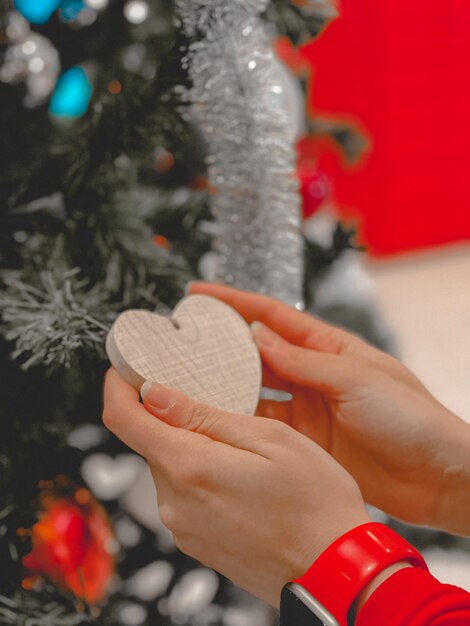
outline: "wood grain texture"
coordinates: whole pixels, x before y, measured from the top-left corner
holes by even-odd
[[[258,349],[253,341],[249,327],[236,311],[224,303],[208,296],[194,295],[182,299],[171,316],[167,317],[143,310],[131,310],[121,314],[115,322],[106,340],[106,349],[110,360],[122,378],[138,390],[147,379],[178,390],[197,401],[235,413],[250,415],[254,414],[258,402],[261,383],[261,364]]]

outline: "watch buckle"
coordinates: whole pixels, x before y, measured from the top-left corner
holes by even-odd
[[[324,626],[342,626],[338,620],[313,596],[302,586],[296,583],[290,582],[286,586],[302,603],[308,607],[311,612],[323,622]]]

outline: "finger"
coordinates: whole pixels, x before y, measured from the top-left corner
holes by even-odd
[[[257,322],[252,325],[253,336],[259,348],[263,362],[279,377],[293,384],[311,387],[320,391],[327,391],[338,390],[351,380],[352,357],[326,353],[293,345],[285,340],[263,324]]]
[[[265,364],[263,364],[262,371],[262,386],[266,388],[286,392],[290,392],[291,383],[282,378],[278,376]]]
[[[291,390],[292,384],[284,379],[276,375],[267,365],[263,364],[262,373],[262,385],[261,396],[256,411],[256,415],[274,419],[288,423],[292,404],[292,392]]]
[[[270,418],[289,424],[290,422],[290,415],[291,411],[290,406],[290,402],[279,402],[271,400],[260,400],[256,412],[257,416]]]
[[[189,286],[188,290],[189,294],[205,294],[219,299],[236,309],[245,320],[249,323],[260,321],[282,336],[291,343],[327,352],[338,353],[346,349],[349,344],[360,340],[342,330],[321,321],[309,314],[301,312],[277,300],[266,296],[239,290],[219,284],[194,281]]]
[[[173,427],[162,421],[155,419],[139,401],[139,393],[121,378],[113,367],[106,374],[104,389],[104,401],[103,420],[106,427],[131,448],[146,458],[160,466],[167,465],[174,462],[181,456],[181,451],[188,445],[197,443],[194,436],[188,443],[188,433]],[[202,440],[208,440],[202,435],[197,435]]]
[[[258,417],[237,415],[194,401],[178,391],[147,381],[143,386],[141,392],[145,408],[160,419],[171,425],[180,429],[186,429],[222,443],[258,454],[260,450],[258,443],[263,432],[262,421]]]

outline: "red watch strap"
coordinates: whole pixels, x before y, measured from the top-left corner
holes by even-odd
[[[409,543],[385,525],[378,523],[367,523],[351,530],[339,538],[322,553],[303,576],[293,581],[302,586],[326,609],[336,618],[341,625],[347,626],[348,613],[355,599],[371,580],[390,565],[403,561],[407,562],[414,566],[427,570],[424,559]]]

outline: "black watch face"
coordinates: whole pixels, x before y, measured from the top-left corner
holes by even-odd
[[[302,587],[294,583],[290,583],[283,588],[281,596],[280,617],[280,626],[339,626],[337,620],[330,614]]]

